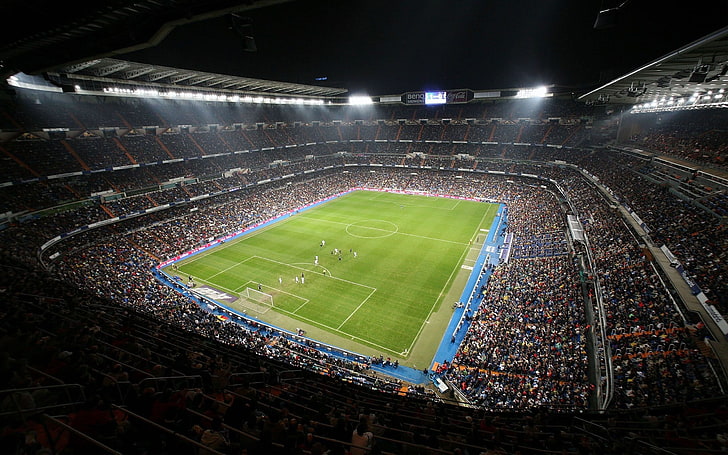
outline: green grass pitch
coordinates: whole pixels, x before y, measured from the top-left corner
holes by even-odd
[[[227,306],[280,326],[300,323],[332,335],[331,341],[319,336],[321,342],[340,345],[336,340],[350,340],[380,352],[407,358],[433,313],[440,308],[457,275],[468,272],[462,267],[466,259],[476,248],[471,244],[489,228],[498,209],[498,205],[454,199],[364,191],[356,191],[295,215],[272,225],[193,257],[179,264],[180,274],[193,276],[196,282],[241,297],[247,287],[272,295],[273,306],[257,305],[243,298]],[[459,296],[463,289],[452,289]],[[332,253],[336,247],[341,253]]]

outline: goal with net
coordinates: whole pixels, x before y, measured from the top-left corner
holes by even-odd
[[[264,313],[274,306],[273,297],[274,296],[253,288],[247,287],[241,294],[242,305],[259,313]]]
[[[273,306],[273,296],[269,294],[263,292],[259,290],[248,287],[246,287],[244,295],[246,298],[271,307]]]

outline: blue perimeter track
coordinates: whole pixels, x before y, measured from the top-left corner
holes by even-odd
[[[464,306],[456,308],[430,366],[433,370],[436,363],[451,362],[458,350],[470,326],[470,320],[465,317],[466,313],[471,316],[476,314],[482,301],[482,294],[479,289],[486,284],[492,272],[491,265],[497,265],[499,260],[498,252],[503,243],[504,236],[502,234],[506,224],[507,212],[504,204],[500,204],[498,214],[494,219],[489,232],[484,242],[470,276],[459,301]]]

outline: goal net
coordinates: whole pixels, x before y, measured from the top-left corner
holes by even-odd
[[[273,306],[273,299],[272,295],[263,292],[259,290],[248,287],[246,287],[244,296],[249,299],[271,307]]]
[[[263,314],[273,307],[273,296],[256,289],[248,287],[241,293],[241,305],[246,308]]]

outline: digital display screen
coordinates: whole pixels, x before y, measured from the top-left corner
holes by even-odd
[[[408,92],[402,95],[400,99],[403,104],[412,105],[439,105],[446,104],[467,103],[473,98],[473,92],[461,89],[462,90],[435,91],[425,92],[426,91],[414,92]]]
[[[438,92],[425,92],[425,104],[429,105],[436,104],[445,104],[447,101],[447,93],[444,91],[440,91]]]

